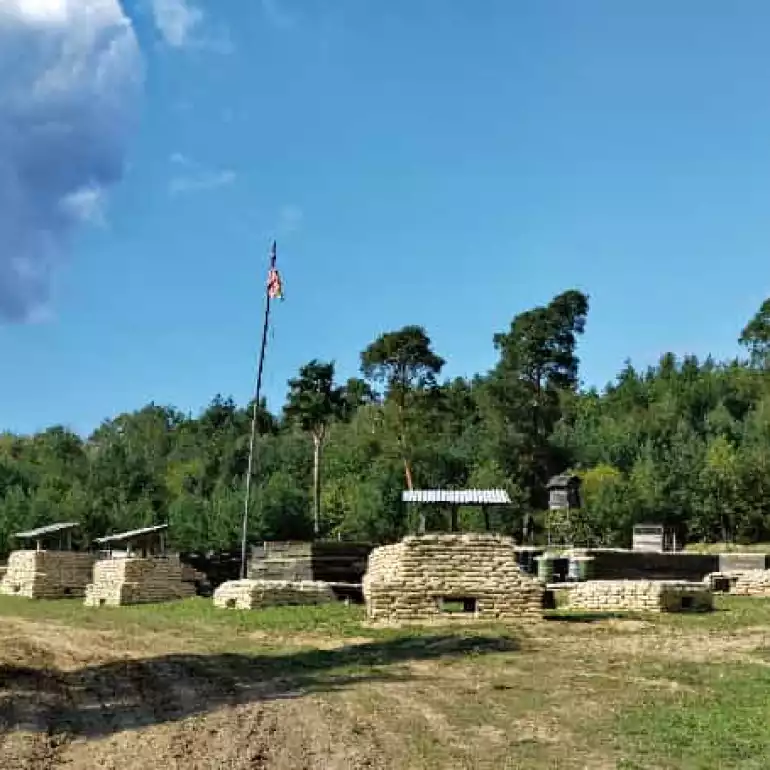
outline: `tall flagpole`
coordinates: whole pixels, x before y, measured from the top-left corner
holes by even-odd
[[[268,334],[270,309],[272,293],[270,281],[268,281],[266,288],[264,320],[252,411],[248,466],[245,482],[245,488],[241,546],[241,576],[244,580],[247,576],[247,544],[248,522],[251,498],[251,483],[254,467],[259,407],[264,361]],[[270,260],[270,272],[275,269],[277,250],[275,241],[273,241]]]

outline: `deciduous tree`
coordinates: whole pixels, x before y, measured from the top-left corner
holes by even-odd
[[[297,423],[303,430],[311,435],[314,449],[313,458],[313,510],[314,531],[316,536],[320,535],[321,495],[321,454],[329,423],[336,417],[342,416],[344,406],[344,391],[334,385],[334,364],[313,360],[301,368],[298,377],[289,381],[289,391],[285,408],[286,416]]]

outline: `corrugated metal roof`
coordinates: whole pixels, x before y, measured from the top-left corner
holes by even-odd
[[[115,534],[95,539],[94,542],[100,544],[125,541],[144,535],[168,529],[168,524],[162,524],[158,525]]]
[[[78,522],[68,522],[66,523],[58,523],[45,526],[29,531],[16,533],[14,536],[20,539],[30,539],[39,538],[47,535],[74,529],[80,526]]]
[[[476,504],[493,505],[510,504],[511,502],[507,492],[502,489],[491,489],[487,490],[477,489],[468,489],[466,490],[407,490],[402,493],[402,501],[409,503],[429,503],[438,504],[445,503],[461,505],[471,505]]]

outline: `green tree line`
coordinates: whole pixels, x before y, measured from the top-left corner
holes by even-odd
[[[669,524],[688,540],[759,540],[770,536],[770,300],[766,301],[738,336],[747,357],[724,362],[665,353],[656,365],[641,372],[628,363],[604,391],[580,388],[578,346],[589,315],[589,297],[573,289],[513,318],[509,328],[493,336],[497,360],[491,371],[468,379],[442,379],[444,361],[424,329],[413,325],[381,335],[360,354],[360,377],[337,383],[334,362],[311,360],[288,383],[286,403],[279,414],[271,414],[263,402],[258,409],[258,474],[254,481],[249,535],[252,540],[324,537],[384,542],[396,539],[413,529],[415,513],[400,503],[403,488],[505,487],[513,504],[493,513],[493,528],[517,535],[524,515],[532,514],[541,534],[547,525],[573,541],[609,545],[628,544],[633,523],[653,521]],[[252,407],[218,395],[196,418],[154,403],[106,421],[87,438],[58,425],[31,436],[0,433],[0,553],[11,549],[11,533],[55,521],[80,520],[85,539],[115,531],[169,521],[174,544],[182,550],[231,549],[239,542]],[[558,521],[546,521],[548,478],[566,470],[582,477],[583,508]],[[481,528],[481,512],[472,508],[462,512],[462,526]],[[428,524],[442,526],[442,512],[428,511]]]

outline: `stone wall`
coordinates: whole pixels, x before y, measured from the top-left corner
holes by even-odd
[[[419,621],[457,618],[489,620],[536,619],[541,617],[544,588],[538,581],[524,574],[516,563],[513,539],[493,534],[435,534],[407,537],[399,543],[375,549],[370,555],[363,583],[363,590],[369,619],[375,621]]]
[[[706,611],[713,609],[713,595],[709,587],[704,583],[691,583],[668,581],[630,580],[602,580],[575,583],[568,593],[569,598],[568,609],[595,612],[629,611],[634,612],[661,612]]]
[[[269,581],[248,579],[225,582],[215,590],[213,600],[215,606],[221,608],[244,609],[252,609],[269,606],[321,604],[336,600],[335,594],[327,583],[316,581]]]
[[[189,597],[195,595],[195,586],[183,581],[182,566],[178,558],[170,557],[135,558],[129,557],[108,559],[97,561],[93,569],[93,582],[87,586],[85,602],[86,606],[112,606],[170,601]]]
[[[743,596],[770,596],[770,569],[758,569],[757,570],[735,571],[729,571],[713,573],[707,577],[706,582],[713,590]]]
[[[82,597],[91,578],[95,558],[92,554],[68,551],[51,551],[20,550],[10,553],[6,572],[0,584],[0,593],[30,598],[51,599],[70,597]]]

